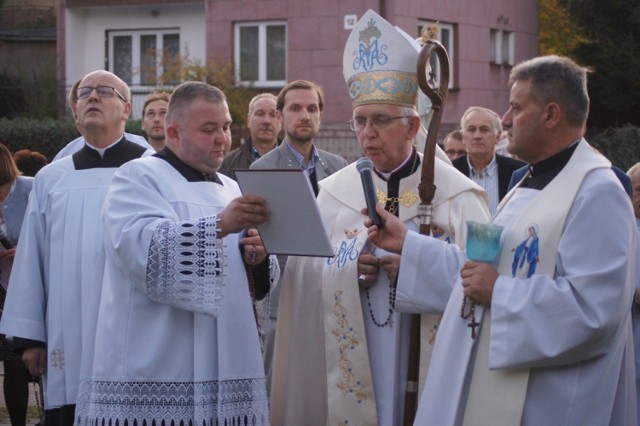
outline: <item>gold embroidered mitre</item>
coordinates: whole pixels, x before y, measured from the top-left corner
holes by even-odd
[[[393,104],[408,107],[415,107],[418,90],[417,75],[417,64],[420,47],[418,43],[402,30],[392,25],[372,10],[368,10],[358,22],[348,38],[343,55],[343,74],[348,87],[353,107],[366,104],[377,103]]]

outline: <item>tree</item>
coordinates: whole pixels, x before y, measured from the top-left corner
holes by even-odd
[[[161,52],[159,58],[162,65],[163,71],[158,78],[157,85],[161,87],[173,86],[185,81],[201,81],[216,86],[225,93],[231,116],[235,127],[243,127],[246,123],[249,102],[258,91],[249,87],[237,85],[235,73],[233,66],[229,61],[223,58],[212,58],[204,64],[200,61],[191,59],[187,50],[184,54],[170,54],[166,52]],[[155,67],[141,70],[155,75]]]
[[[541,54],[547,55],[552,54],[565,56],[569,56],[579,43],[587,41],[581,28],[576,21],[570,14],[565,5],[561,4],[561,0],[540,0],[539,7],[539,45]]]
[[[613,126],[618,127],[629,122],[640,126],[640,79],[637,74],[640,67],[640,2],[636,0],[612,0],[604,2],[600,0],[565,0],[570,14],[582,30],[585,37],[572,50],[572,57],[581,65],[590,67],[592,72],[589,78],[589,90],[591,103],[589,127],[603,128]]]

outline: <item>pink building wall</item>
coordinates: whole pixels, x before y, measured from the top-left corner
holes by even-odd
[[[482,105],[503,114],[508,105],[509,90],[506,84],[510,67],[491,64],[489,60],[490,45],[489,38],[490,28],[515,32],[515,63],[537,55],[537,1],[483,0],[479,1],[459,0],[440,1],[400,0],[391,1],[339,0],[244,0],[226,1],[206,0],[207,26],[207,54],[211,57],[218,55],[233,57],[233,26],[234,22],[265,20],[287,20],[288,53],[287,80],[304,79],[314,80],[323,86],[327,99],[323,123],[327,125],[341,125],[351,117],[351,106],[342,74],[342,53],[349,31],[343,28],[343,15],[354,14],[360,17],[369,7],[379,12],[381,7],[385,10],[385,18],[410,34],[416,34],[419,20],[438,21],[454,25],[455,51],[452,61],[455,77],[445,109],[442,128],[454,127],[465,109],[472,105]]]
[[[449,0],[445,1],[429,0],[61,0],[56,2],[58,9],[58,74],[61,82],[65,82],[65,49],[64,8],[147,7],[151,9],[160,5],[202,4],[205,16],[205,33],[203,37],[207,59],[225,58],[234,61],[234,24],[240,22],[277,20],[287,22],[287,80],[305,79],[314,80],[323,86],[326,94],[326,102],[321,135],[321,147],[340,154],[349,160],[357,159],[359,152],[355,136],[345,123],[351,116],[352,109],[342,74],[342,53],[350,31],[344,28],[344,15],[355,15],[358,19],[370,8],[380,13],[389,21],[412,35],[417,36],[419,21],[436,21],[452,26],[454,37],[452,61],[453,78],[441,126],[440,137],[457,125],[464,110],[473,105],[485,106],[503,115],[508,105],[509,91],[506,85],[510,67],[505,65],[495,65],[490,62],[490,30],[495,29],[514,33],[514,63],[536,56],[538,52],[538,0]]]

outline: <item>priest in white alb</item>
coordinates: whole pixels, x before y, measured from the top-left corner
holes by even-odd
[[[21,349],[23,359],[32,376],[43,376],[45,415],[47,424],[73,425],[80,372],[91,360],[104,260],[100,214],[107,189],[116,170],[121,164],[151,153],[124,137],[124,129],[131,110],[130,92],[125,82],[110,72],[99,70],[87,74],[81,81],[77,90],[76,123],[86,141],[77,152],[43,168],[36,175],[11,276],[11,282],[0,326],[0,332],[14,337],[15,347]]]
[[[256,425],[268,425],[268,406],[256,318],[251,296],[267,292],[280,271],[274,258],[267,256],[255,229],[249,230],[244,238],[243,228],[252,228],[268,219],[270,213],[263,198],[250,195],[242,196],[235,181],[216,173],[231,142],[231,120],[225,96],[218,88],[199,82],[186,82],[177,87],[172,94],[166,117],[166,148],[153,156],[129,163],[118,170],[109,189],[102,218],[105,231],[106,265],[96,335],[95,353],[92,374],[81,381],[77,410],[77,424]]]
[[[279,307],[271,391],[272,425],[391,425],[400,424],[403,418],[409,346],[410,315],[397,309],[394,303],[399,257],[368,243],[361,210],[366,205],[359,173],[354,163],[319,182],[320,190],[317,200],[324,225],[335,251],[333,258],[289,257],[283,277]],[[418,191],[424,159],[413,145],[422,124],[415,106],[418,88],[417,69],[419,46],[416,41],[372,11],[368,11],[356,25],[347,42],[344,53],[343,70],[354,109],[351,123],[363,152],[373,163],[373,182],[379,203],[414,230],[419,226],[418,207],[420,203]],[[452,167],[443,157],[435,159],[434,238],[464,245],[467,220],[489,220],[484,191]],[[443,312],[453,280],[444,290],[423,320],[423,359],[427,360],[436,332],[439,313]]]
[[[414,424],[461,425],[636,425],[636,399],[631,315],[637,244],[637,233],[630,199],[611,169],[611,163],[582,138],[589,107],[586,71],[566,57],[546,56],[523,62],[512,69],[510,105],[502,120],[509,133],[508,151],[530,164],[528,174],[504,197],[491,223],[503,227],[499,251],[494,263],[471,261],[462,249],[415,233],[380,209],[385,221],[383,228],[369,227],[369,237],[377,244],[401,256],[396,304],[412,308],[428,305],[433,296],[439,294],[436,284],[458,279],[444,314]],[[537,255],[528,258],[536,267],[512,268],[519,245],[535,235]],[[535,244],[524,244],[531,250]]]

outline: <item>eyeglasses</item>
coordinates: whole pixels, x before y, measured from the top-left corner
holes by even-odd
[[[455,156],[457,157],[467,155],[467,151],[465,150],[458,150],[448,149],[450,150],[445,150],[445,154],[449,155],[450,156]]]
[[[366,127],[367,121],[370,121],[372,126],[379,129],[383,129],[389,126],[393,120],[408,117],[404,115],[393,117],[389,116],[385,114],[377,114],[368,118],[364,117],[357,117],[348,121],[351,129],[352,130],[358,133],[362,131]]]
[[[77,88],[77,99],[83,99],[88,98],[95,89],[100,98],[111,98],[116,94],[122,101],[127,102],[125,98],[122,94],[118,92],[116,88],[108,86],[101,86],[95,87],[86,86]]]

